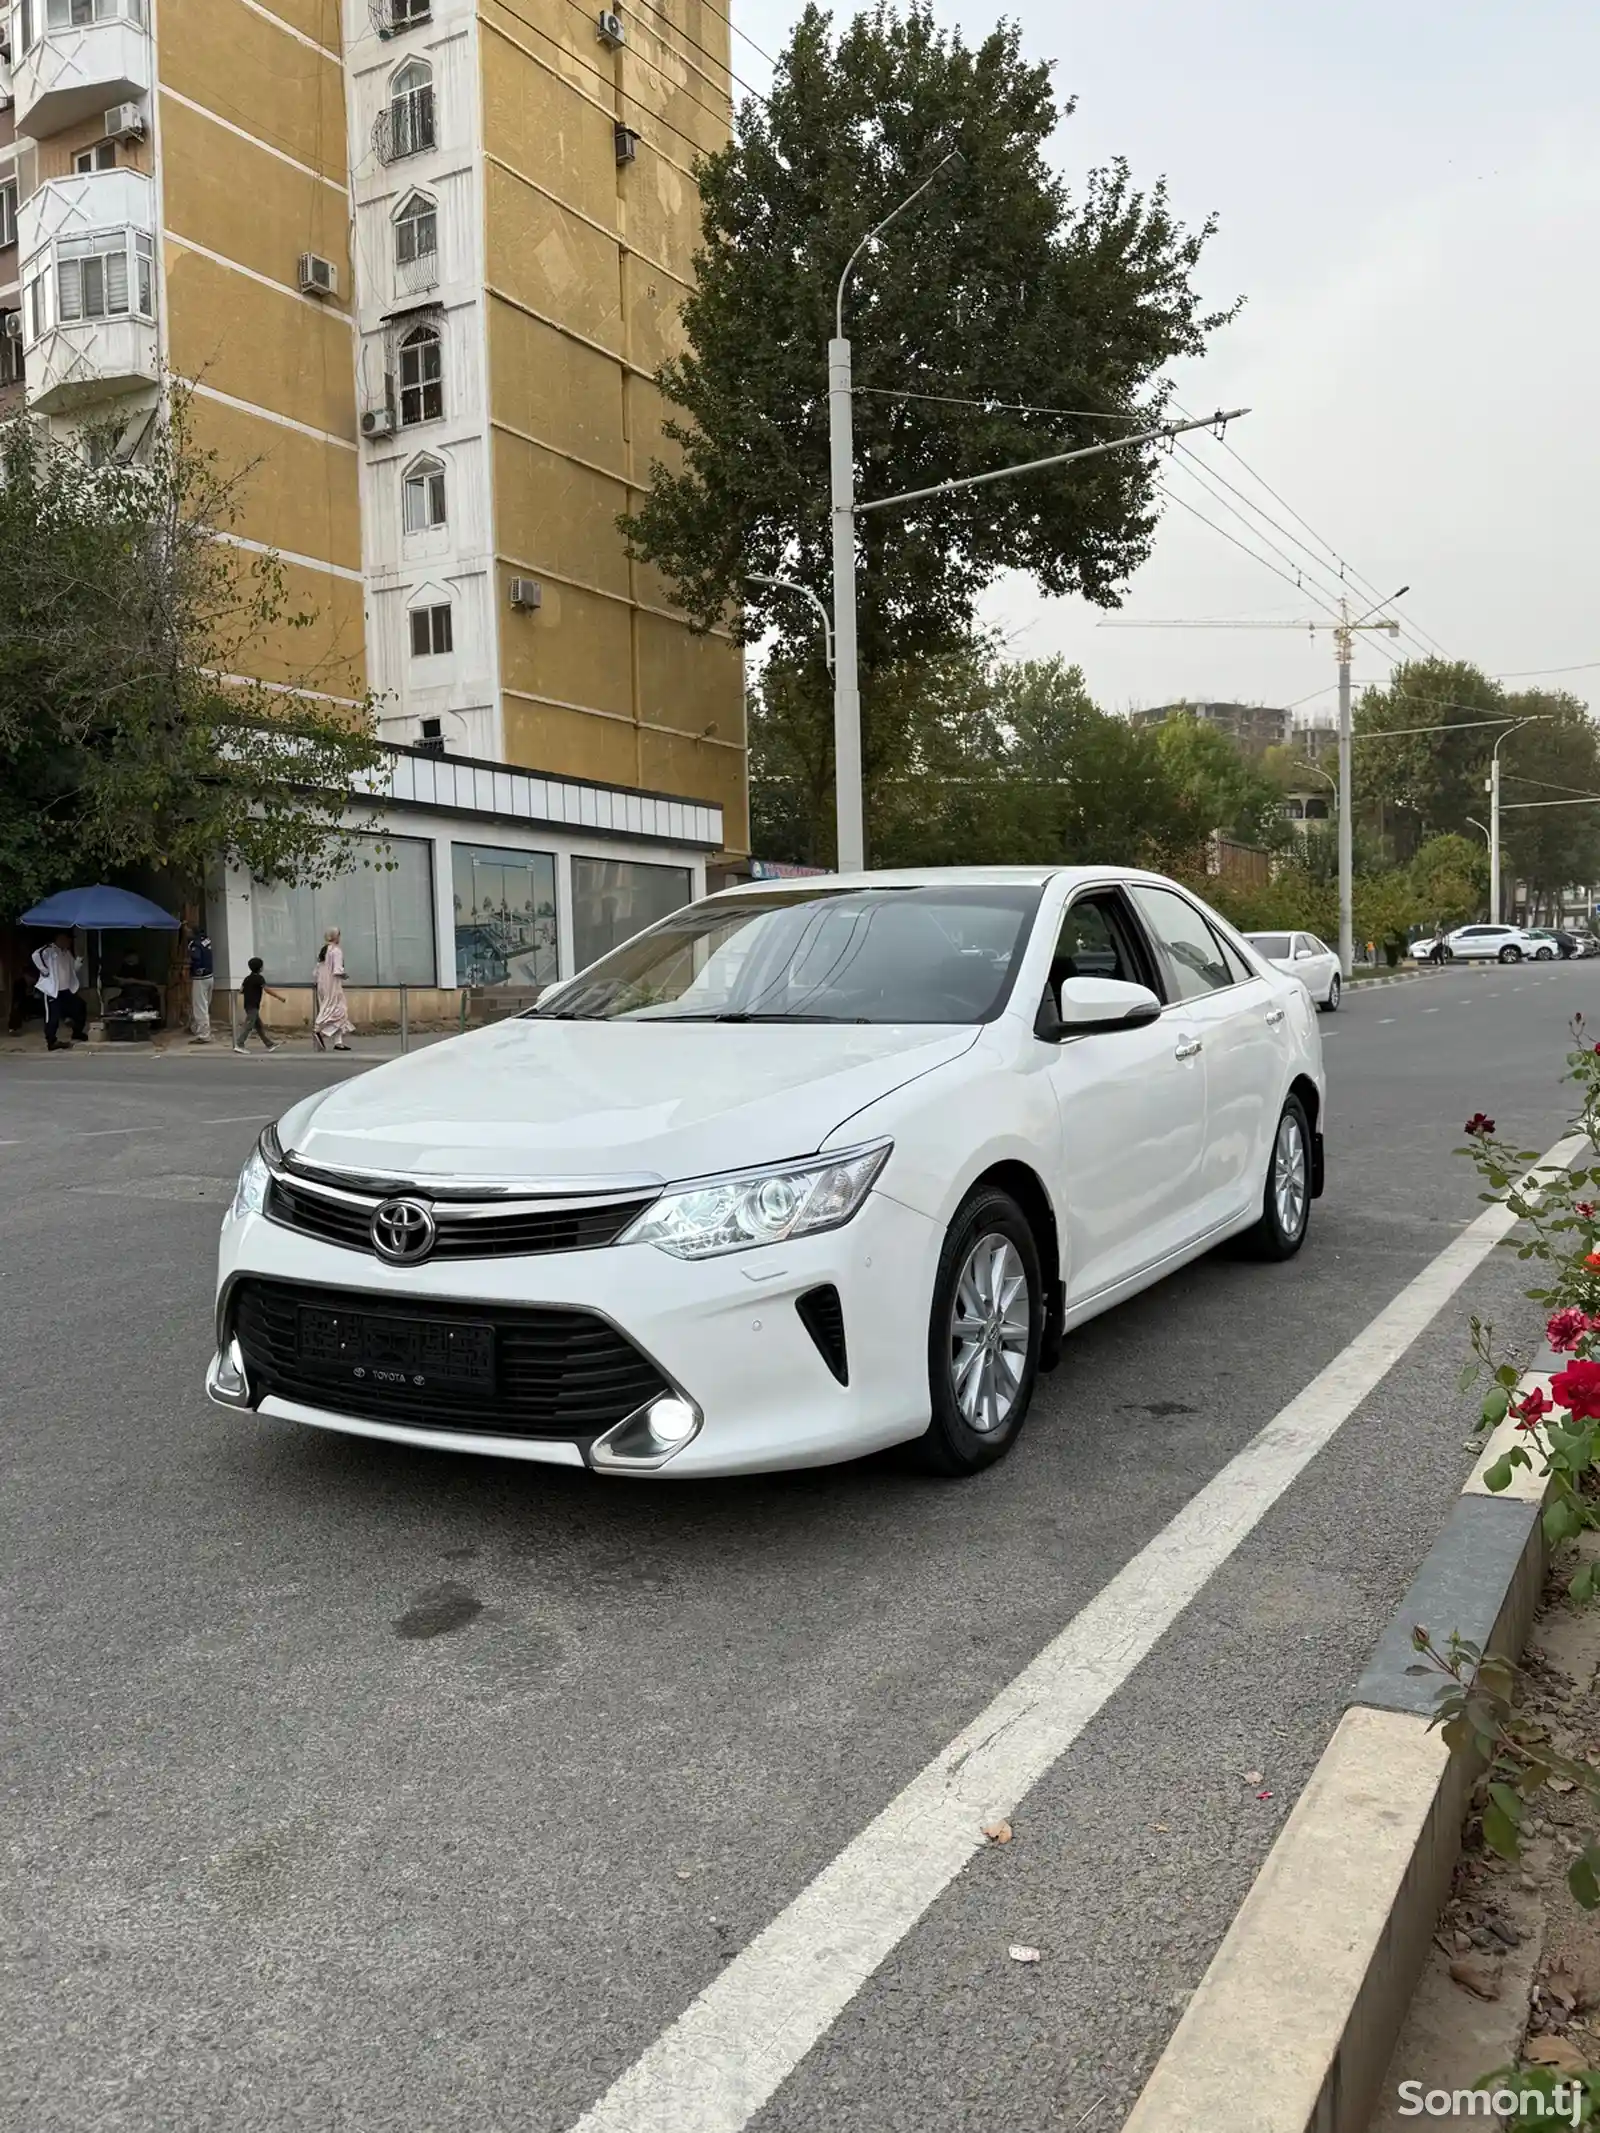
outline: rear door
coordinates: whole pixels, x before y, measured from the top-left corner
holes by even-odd
[[[1207,1226],[1201,1208],[1206,1117],[1204,1070],[1199,1039],[1181,1005],[1143,1028],[1070,1038],[1057,1045],[1050,1075],[1061,1117],[1061,1171],[1054,1183],[1064,1229],[1064,1274],[1069,1312],[1185,1247]],[[1122,888],[1110,883],[1078,891],[1062,917],[1049,983],[1053,991],[1066,976],[1098,976],[1142,984],[1165,996],[1165,976]]]
[[[1288,1035],[1280,983],[1255,974],[1204,909],[1175,888],[1135,883],[1131,893],[1166,968],[1172,1016],[1180,1016],[1200,1046],[1205,1070],[1206,1120],[1199,1206],[1202,1230],[1221,1227],[1255,1204],[1263,1189],[1268,1151],[1287,1084]]]

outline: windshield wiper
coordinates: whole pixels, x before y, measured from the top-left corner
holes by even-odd
[[[648,1018],[654,1022],[687,1022],[733,1024],[776,1023],[837,1023],[851,1018],[817,1014],[793,1014],[778,1012],[725,1011],[710,1013],[693,1013],[681,1015],[658,1015]]]

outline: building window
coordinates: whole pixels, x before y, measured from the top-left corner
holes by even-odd
[[[690,870],[638,862],[575,857],[572,862],[572,903],[575,964],[581,970],[622,942],[691,901],[693,888]]]
[[[431,327],[418,327],[401,342],[399,362],[400,384],[400,420],[402,426],[412,426],[425,421],[441,419],[443,412],[442,370],[442,344],[439,332]]]
[[[412,534],[443,527],[447,522],[445,469],[438,460],[423,458],[414,462],[405,474],[403,486],[403,521],[405,533]]]
[[[395,221],[395,242],[396,260],[399,267],[427,274],[430,281],[436,277],[437,233],[437,213],[435,201],[422,194],[413,192],[403,204]]]
[[[414,657],[439,656],[453,651],[452,606],[448,603],[410,610],[411,651]]]
[[[124,19],[145,26],[144,0],[45,0],[44,15],[45,26],[50,29],[82,28],[106,21]],[[24,49],[31,43],[31,8],[28,0],[24,0],[22,17]]]
[[[399,31],[428,22],[431,18],[431,0],[386,0],[386,10],[389,28],[393,31]]]
[[[437,976],[434,937],[432,845],[428,839],[358,836],[350,839],[348,868],[330,881],[315,888],[257,881],[252,894],[255,952],[263,957],[268,982],[313,985],[319,952],[329,928],[339,927],[349,981],[356,985],[434,985]]]
[[[0,249],[7,248],[17,243],[17,224],[18,190],[15,182],[0,184]]]
[[[57,320],[64,324],[136,313],[146,318],[153,317],[152,242],[148,233],[120,230],[58,241],[56,254]]]
[[[425,61],[414,60],[399,69],[392,80],[387,115],[387,157],[394,160],[431,150],[435,145],[435,117],[432,69]]]
[[[105,141],[93,147],[74,153],[73,168],[75,174],[85,174],[116,167],[117,159],[117,147],[114,141]]]
[[[35,277],[27,287],[28,309],[28,340],[30,344],[38,341],[45,331],[46,311],[46,282],[42,274]]]
[[[557,977],[556,859],[547,853],[456,844],[452,846],[452,881],[455,922],[456,983],[463,986],[531,986],[552,983]]]

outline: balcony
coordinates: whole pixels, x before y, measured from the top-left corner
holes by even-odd
[[[126,167],[50,181],[23,204],[18,218],[28,407],[44,414],[78,414],[119,396],[153,387],[158,380],[157,277],[154,182],[150,177]]]
[[[152,49],[147,23],[146,0],[27,0],[15,18],[19,40],[31,29],[32,42],[14,55],[13,80],[16,131],[36,139],[45,138],[121,103],[148,98],[153,82]]]

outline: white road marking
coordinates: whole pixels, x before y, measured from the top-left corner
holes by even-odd
[[[1380,1026],[1394,1022],[1396,1018],[1393,1016],[1379,1017]]]
[[[1433,1013],[1441,1011],[1439,1007],[1435,1006],[1423,1009],[1422,1012],[1427,1013]]]
[[[146,1123],[102,1129],[90,1129],[76,1136],[79,1140],[83,1138],[104,1137],[129,1133],[139,1133],[150,1129]]]
[[[235,1123],[258,1123],[272,1114],[264,1112],[233,1115],[227,1117],[202,1120],[197,1123],[203,1126],[214,1126]]]
[[[739,1954],[571,2128],[581,2133],[740,2133],[975,1853],[984,1848],[983,1824],[1010,1816],[1267,1513],[1515,1224],[1502,1205],[1485,1209],[1108,1583],[998,1696]],[[1567,1167],[1585,1143],[1581,1135],[1558,1141],[1538,1166]]]

